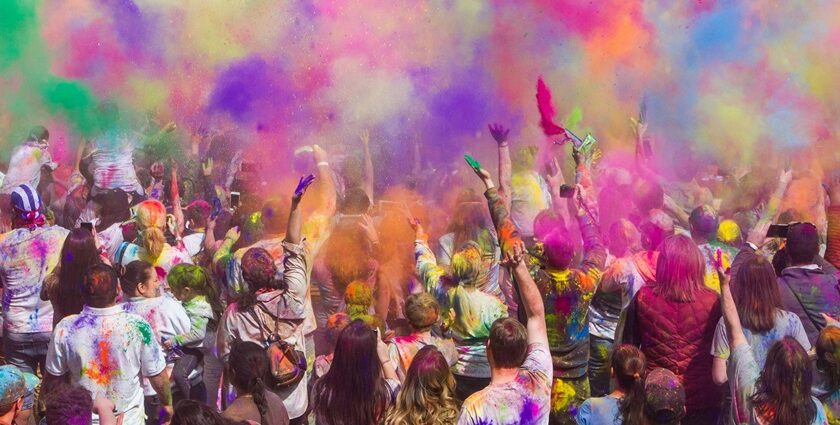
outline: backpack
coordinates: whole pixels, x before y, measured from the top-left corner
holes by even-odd
[[[306,374],[307,368],[307,361],[304,353],[295,349],[294,345],[285,341],[278,335],[279,325],[279,320],[275,320],[275,328],[273,332],[268,331],[266,326],[257,313],[255,308],[251,312],[259,327],[262,338],[266,347],[266,351],[269,361],[269,371],[264,380],[269,390],[276,392],[290,389],[298,384]],[[265,305],[259,302],[254,306],[261,309],[265,313],[270,315]]]

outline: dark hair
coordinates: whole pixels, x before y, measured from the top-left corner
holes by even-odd
[[[260,424],[267,424],[268,404],[265,393],[264,379],[269,375],[269,360],[265,349],[253,342],[239,341],[232,346],[228,361],[230,383],[237,389],[238,395],[251,395],[260,415]]]
[[[819,237],[816,226],[810,223],[797,223],[789,226],[785,248],[789,259],[789,265],[800,265],[813,263],[819,251]]]
[[[37,125],[30,130],[29,134],[28,139],[39,142],[42,140],[48,140],[50,137],[49,131],[43,126]]]
[[[100,222],[97,227],[105,230],[113,224],[125,222],[131,218],[129,206],[128,194],[120,189],[111,189],[104,192],[99,193],[92,198],[92,201],[99,206]]]
[[[154,273],[154,268],[150,263],[140,260],[131,261],[128,265],[121,267],[120,274],[120,285],[124,293],[128,296],[137,296],[137,287],[140,283],[144,283],[151,277],[151,273]]]
[[[207,202],[203,200],[195,200],[184,210],[186,220],[194,222],[199,226],[205,226],[208,219],[212,212],[212,206]]]
[[[788,336],[774,344],[768,352],[764,368],[755,384],[755,391],[751,398],[752,405],[759,417],[772,420],[771,424],[798,425],[810,425],[818,413],[811,397],[812,371],[812,365],[807,353],[798,341]]]
[[[118,280],[117,274],[112,267],[104,263],[96,264],[89,268],[85,275],[83,282],[82,289],[85,304],[94,308],[102,308],[110,306],[115,302],[117,294]]]
[[[94,236],[90,230],[82,228],[77,228],[70,231],[65,239],[61,250],[56,290],[54,296],[50,298],[52,303],[59,306],[59,310],[62,316],[54,318],[54,322],[58,322],[61,318],[74,314],[80,313],[85,303],[82,294],[82,282],[86,272],[91,266],[102,262],[99,253]]]
[[[772,265],[767,259],[760,255],[752,255],[741,265],[732,283],[732,293],[742,325],[747,329],[753,332],[766,332],[772,330],[775,324],[777,310],[782,308],[782,301],[776,276]]]
[[[646,356],[637,347],[625,344],[616,347],[612,354],[612,368],[618,387],[624,391],[624,397],[620,400],[619,409],[625,425],[643,425],[645,398],[645,392],[644,388],[646,373]]]
[[[556,229],[546,235],[543,241],[547,263],[552,268],[560,270],[565,270],[569,268],[576,252],[569,233],[563,229]]]
[[[489,352],[492,356],[493,362],[493,366],[497,368],[517,368],[521,366],[527,355],[528,342],[527,337],[527,331],[523,325],[514,318],[507,317],[495,320],[491,327],[489,337]]]
[[[693,209],[689,217],[690,231],[693,238],[702,240],[706,242],[711,241],[716,239],[719,225],[719,218],[717,212],[709,206],[703,205]]]
[[[335,425],[370,425],[377,424],[382,420],[391,401],[390,392],[382,375],[382,368],[377,353],[377,335],[372,328],[360,320],[354,320],[340,333],[335,349],[333,361],[329,370],[315,385],[313,390],[314,410],[317,422]]]
[[[78,385],[61,385],[57,388],[45,396],[45,415],[46,425],[88,425],[92,423],[91,413],[93,408],[93,401],[90,392],[86,389]]]
[[[171,421],[171,425],[225,425],[229,423],[218,413],[213,409],[198,401],[186,399],[179,401],[175,407],[173,416]]]
[[[279,287],[280,282],[276,282],[276,275],[277,271],[273,258],[268,251],[262,248],[250,248],[244,254],[241,261],[242,276],[247,286],[247,291],[244,291],[238,296],[237,301],[238,308],[244,311],[250,309],[257,302],[256,298],[257,292],[263,289],[286,289]]]
[[[784,269],[788,266],[789,260],[788,253],[786,248],[781,248],[774,254],[772,259],[772,263],[776,276],[778,277],[782,275]]]
[[[339,212],[343,214],[352,215],[357,215],[366,214],[371,207],[372,203],[367,193],[362,188],[356,187],[346,191],[345,196],[340,205]]]

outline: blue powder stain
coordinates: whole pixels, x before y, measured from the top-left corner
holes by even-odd
[[[532,399],[528,398],[524,400],[524,401],[520,415],[520,424],[531,424],[535,422],[539,413],[540,409],[539,403]]]
[[[695,66],[701,63],[720,61],[741,61],[750,56],[751,50],[748,41],[748,34],[743,33],[745,14],[740,3],[726,1],[720,3],[716,9],[698,18],[695,24],[691,39],[693,47],[689,52],[687,57],[689,66]]]
[[[86,327],[92,327],[96,324],[97,320],[96,316],[85,314],[80,314],[72,323],[70,327],[71,330],[79,330]]]

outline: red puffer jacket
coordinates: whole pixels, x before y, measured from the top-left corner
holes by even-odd
[[[712,380],[711,369],[713,360],[710,351],[716,325],[721,317],[720,303],[717,294],[710,290],[703,290],[696,296],[695,301],[682,303],[671,301],[656,294],[651,286],[645,286],[640,289],[627,311],[624,342],[640,347],[647,357],[648,371],[659,367],[667,369],[674,373],[682,382],[686,392],[686,408],[687,412],[711,408],[719,408],[721,400],[721,392]]]

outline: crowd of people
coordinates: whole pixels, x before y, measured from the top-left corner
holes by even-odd
[[[823,179],[810,166],[730,172],[686,151],[675,174],[657,169],[644,122],[634,122],[637,152],[630,164],[606,163],[598,145],[562,130],[546,146],[510,146],[508,128],[491,124],[487,143],[499,152],[496,176],[468,155],[466,164],[448,165],[420,177],[376,186],[369,136],[363,134],[358,155],[331,155],[318,145],[300,147],[287,169],[255,170],[230,134],[196,131],[184,154],[172,159],[145,147],[176,128],[151,121],[140,131],[112,128],[81,142],[74,164],[58,164],[51,159],[48,129],[39,126],[12,152],[0,191],[0,280],[2,284],[2,354],[5,365],[0,367],[0,424],[310,424],[324,425],[491,424],[755,424],[798,425],[840,423],[840,291],[840,179]],[[295,189],[263,184],[265,175],[301,175]],[[115,104],[103,103],[99,113],[112,119],[121,113]]]

